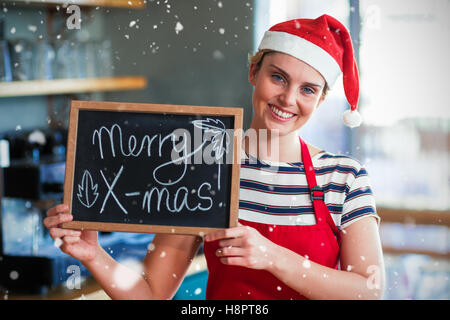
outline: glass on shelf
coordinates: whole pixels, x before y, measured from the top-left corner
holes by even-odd
[[[32,49],[32,42],[24,39],[16,39],[11,41],[11,57],[12,73],[12,77],[14,81],[18,81],[31,80],[33,76],[32,71],[33,54]]]
[[[95,43],[96,52],[96,56],[95,54],[96,59],[97,73],[99,77],[109,77],[113,76],[112,67],[111,41],[107,40],[102,41]]]
[[[78,58],[77,52],[77,48],[75,45],[75,43],[69,40],[64,40],[57,43],[55,47],[56,56],[55,59],[55,78],[65,78],[69,79],[74,78],[81,78],[80,69],[80,62]]]
[[[106,77],[112,76],[111,67],[111,44],[109,40],[101,41],[88,41],[76,42],[65,40],[58,43],[55,47],[56,56],[55,63],[55,78],[83,78]]]
[[[9,45],[8,41],[4,40],[0,40],[0,81],[12,81],[11,62],[10,58]]]
[[[55,57],[55,52],[52,45],[48,42],[43,40],[39,40],[33,44],[33,48],[32,50],[33,54],[32,67],[32,78],[36,80],[48,80],[53,79],[53,68]]]
[[[3,246],[3,253],[13,255],[35,255],[38,251],[41,244],[42,244],[44,231],[42,223],[42,215],[39,209],[34,206],[30,201],[19,199],[3,198],[0,204],[2,207],[2,224]]]
[[[0,81],[48,80],[55,79],[78,79],[102,77],[113,77],[112,66],[111,40],[94,40],[84,41],[62,40],[53,43],[45,40],[39,40],[33,41],[22,39],[15,39],[8,42],[5,40],[0,40],[0,52],[1,56],[0,65]]]

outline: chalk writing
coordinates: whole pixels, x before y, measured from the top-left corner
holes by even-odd
[[[195,164],[199,159],[209,163],[217,163],[217,174],[213,174],[217,181],[217,190],[221,189],[221,167],[230,145],[230,135],[224,123],[220,119],[207,118],[203,120],[194,120],[190,123],[199,130],[194,130],[194,134],[201,133],[201,139],[194,137],[194,142],[199,141],[191,152],[191,133],[185,129],[177,129],[167,134],[145,134],[140,137],[134,134],[124,135],[121,125],[114,123],[110,127],[102,126],[92,131],[91,142],[96,148],[100,159],[122,157],[139,157],[158,158],[162,159],[167,148],[171,150],[170,160],[163,162],[154,168],[151,175],[156,185],[146,190],[124,192],[125,197],[142,197],[141,208],[149,214],[154,207],[158,213],[163,209],[174,214],[186,210],[190,212],[207,211],[213,207],[213,196],[215,192],[209,182],[200,181],[198,187],[190,191],[187,187],[182,185],[173,191],[167,188],[182,183],[187,171],[188,165],[193,162],[192,158],[196,159]],[[117,206],[126,214],[128,213],[114,189],[125,169],[122,165],[110,184],[102,169],[100,173],[107,188],[107,192],[104,199],[99,213],[103,213],[110,198],[114,199]],[[80,192],[79,199],[84,206],[89,207],[93,205],[98,196],[97,185],[94,186],[90,173],[86,170],[79,188]],[[167,166],[173,166],[178,170],[170,170],[171,175],[167,177]],[[89,191],[96,196],[90,196],[91,202],[88,201]]]
[[[113,197],[116,201],[118,205],[125,214],[129,213],[127,211],[122,205],[119,201],[116,196],[112,191],[120,176],[123,170],[123,166],[122,165],[119,171],[115,177],[111,185],[108,182],[104,175],[102,170],[100,170],[100,172],[108,189],[107,195],[105,196],[100,212],[101,214],[104,210],[105,205],[110,195],[114,196]]]
[[[88,208],[92,207],[96,201],[98,197],[98,191],[97,193],[98,185],[96,184],[94,185],[92,177],[88,170],[85,170],[83,174],[82,180],[80,184],[78,184],[78,192],[77,196],[79,200],[82,205]]]

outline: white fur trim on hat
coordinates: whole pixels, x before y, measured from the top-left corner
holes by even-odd
[[[357,110],[352,110],[348,109],[350,110],[346,110],[343,115],[343,121],[345,125],[351,128],[357,127],[361,125],[362,121],[362,118],[360,114]]]
[[[289,33],[276,31],[266,31],[262,40],[257,50],[269,49],[285,53],[295,57],[305,62],[321,73],[330,88],[332,88],[339,76],[342,72],[337,62],[330,54],[320,47],[311,42],[304,39],[296,35],[293,35]]]

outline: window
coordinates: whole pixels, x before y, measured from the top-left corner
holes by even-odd
[[[359,107],[365,123],[359,128],[349,129],[342,124],[342,113],[349,107],[344,95],[341,78],[337,81],[335,87],[307,124],[298,133],[312,144],[331,152],[349,155],[361,161],[369,172],[378,207],[449,210],[449,158],[450,96],[445,76],[450,70],[450,35],[450,2],[446,0],[403,0],[391,1],[385,0],[295,1],[282,1],[267,0],[257,2],[255,17],[256,24],[255,50],[266,29],[275,23],[294,18],[314,18],[326,13],[339,19],[350,31],[354,41],[359,39],[360,99]],[[349,26],[349,21],[356,16],[360,23]]]
[[[367,167],[371,177],[378,205],[411,209],[426,209],[449,210],[449,130],[450,118],[448,82],[446,75],[450,70],[450,50],[449,23],[450,2],[446,0],[423,1],[419,0],[400,0],[396,1],[376,0],[360,0],[361,25],[359,58],[361,73],[361,111],[366,124],[356,132],[358,145],[361,149]]]

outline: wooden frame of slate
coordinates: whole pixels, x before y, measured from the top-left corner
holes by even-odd
[[[63,228],[144,233],[169,233],[203,235],[212,231],[237,225],[239,194],[239,180],[243,109],[238,108],[89,101],[71,101],[67,149],[64,194],[64,203],[68,204],[74,220],[63,224]]]

